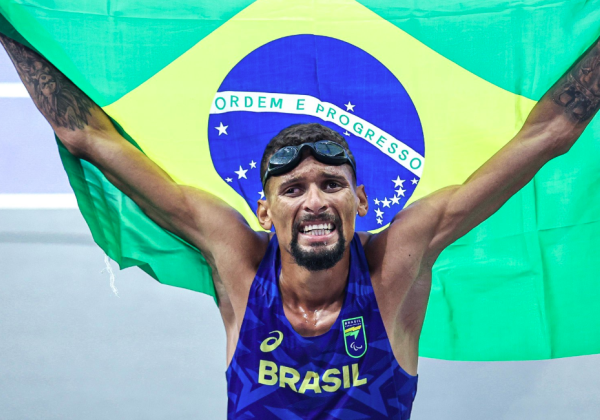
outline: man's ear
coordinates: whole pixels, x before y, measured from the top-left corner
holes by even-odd
[[[258,200],[258,205],[256,213],[259,223],[264,230],[270,231],[273,224],[269,214],[269,209],[268,204],[266,199],[261,199],[263,200]]]
[[[367,213],[368,209],[368,199],[365,190],[364,185],[357,186],[356,193],[359,201],[358,206],[357,212],[360,217],[364,217]]]

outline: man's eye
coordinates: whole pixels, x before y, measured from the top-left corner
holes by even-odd
[[[333,181],[329,181],[328,183],[327,181],[327,187],[331,189],[334,189],[340,187],[340,184],[337,182]]]
[[[285,194],[293,194],[297,192],[298,190],[298,188],[296,187],[291,187],[287,189],[286,189],[284,193]]]

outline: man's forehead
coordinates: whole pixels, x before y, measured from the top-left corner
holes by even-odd
[[[349,181],[351,180],[352,170],[349,165],[330,165],[317,161],[314,157],[310,156],[301,161],[299,165],[289,172],[273,178],[273,180],[277,180],[276,184],[280,185],[286,183],[303,180],[310,178],[315,178],[340,177],[345,178]]]

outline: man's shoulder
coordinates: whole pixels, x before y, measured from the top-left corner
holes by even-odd
[[[228,240],[223,240],[221,245],[219,254],[207,259],[213,268],[217,270],[222,279],[227,283],[229,280],[238,284],[241,279],[254,277],[267,251],[269,243],[273,235],[272,233],[261,231],[254,231],[249,234],[232,234]]]
[[[364,232],[360,231],[362,232],[356,232],[361,242],[361,244],[363,247],[363,248],[367,245],[371,238],[372,238],[373,234],[369,232]]]
[[[248,253],[253,255],[253,266],[252,268],[257,270],[259,266],[266,254],[268,250],[269,244],[274,236],[275,236],[275,232],[271,232],[258,231],[256,234],[256,239],[255,248],[248,250]]]
[[[429,241],[429,234],[430,226],[434,224],[435,220],[422,221],[427,217],[426,211],[421,208],[420,204],[416,203],[400,211],[389,225],[380,231],[375,233],[365,232],[357,232],[363,246],[371,272],[379,272],[385,266],[394,273],[407,270],[409,266],[413,268],[418,266],[427,252]]]

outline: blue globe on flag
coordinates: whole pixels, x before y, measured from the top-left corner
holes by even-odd
[[[389,223],[395,214],[403,208],[419,182],[424,166],[424,141],[421,123],[412,100],[398,79],[381,63],[371,55],[351,44],[332,38],[313,35],[296,35],[272,41],[251,52],[234,67],[225,78],[214,98],[209,119],[208,137],[211,156],[217,173],[238,193],[243,196],[255,213],[258,199],[265,198],[260,177],[260,163],[265,146],[279,131],[293,124],[317,122],[337,131],[346,139],[357,163],[357,183],[364,184],[369,200],[369,211],[366,216],[357,219],[356,230],[360,231],[377,229]]]

